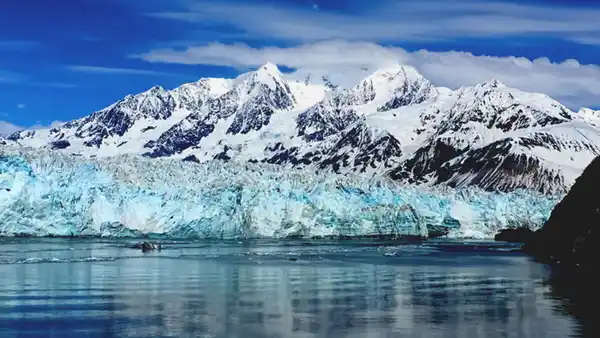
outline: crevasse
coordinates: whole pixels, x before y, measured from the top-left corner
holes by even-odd
[[[524,225],[538,227],[546,220],[559,197],[523,191],[495,193],[474,189],[457,190],[398,185],[379,179],[366,180],[362,178],[329,174],[316,174],[257,164],[235,164],[215,161],[203,164],[164,159],[150,159],[134,156],[123,156],[96,160],[39,150],[15,150],[0,156],[0,235],[66,236],[77,235],[113,236],[138,236],[150,234],[182,238],[269,238],[330,236],[407,235],[428,236],[432,229],[448,229],[450,237],[468,237],[483,238],[492,236],[498,228]]]

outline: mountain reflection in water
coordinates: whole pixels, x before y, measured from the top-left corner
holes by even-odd
[[[166,244],[163,251],[144,254],[127,248],[123,241],[79,240],[4,240],[0,245],[0,337],[19,337],[380,337],[592,337],[597,327],[593,313],[585,311],[586,294],[573,294],[572,287],[564,284],[564,279],[551,274],[549,268],[510,250],[515,247],[493,243],[428,242],[422,243],[349,242],[220,242],[183,242]]]

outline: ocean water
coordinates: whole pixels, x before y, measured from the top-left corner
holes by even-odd
[[[53,239],[32,239],[0,238],[0,337],[317,337],[474,337],[599,337],[594,313],[585,307],[590,298],[561,275],[515,251],[515,246],[500,243],[433,241],[426,242],[332,241],[165,242],[164,251],[145,253],[127,248],[132,242],[123,240]]]

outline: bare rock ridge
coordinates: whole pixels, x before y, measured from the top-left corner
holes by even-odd
[[[556,205],[549,219],[542,228],[533,233],[530,239],[524,244],[523,250],[543,260],[558,262],[562,264],[597,268],[600,254],[600,157],[596,157],[584,171],[561,202]]]
[[[546,194],[565,194],[576,178],[600,151],[600,113],[589,109],[574,112],[546,95],[526,92],[508,87],[496,80],[454,90],[436,87],[413,68],[401,65],[369,70],[361,69],[354,74],[312,74],[307,69],[284,74],[273,64],[268,64],[232,79],[206,78],[170,90],[157,86],[137,95],[129,95],[110,106],[52,129],[26,130],[14,133],[0,143],[1,147],[33,147],[59,151],[78,156],[101,157],[134,154],[154,158],[162,157],[199,162],[213,161],[256,162],[275,164],[292,169],[387,177],[401,183],[458,187],[477,186],[487,190],[511,191],[517,189],[530,189]]]

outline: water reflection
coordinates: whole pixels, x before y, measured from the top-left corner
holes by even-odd
[[[565,305],[566,295],[560,285],[544,283],[547,278],[544,268],[520,256],[485,257],[488,264],[468,264],[469,259],[456,257],[430,257],[430,264],[409,264],[401,259],[370,258],[372,263],[357,263],[321,254],[319,263],[302,256],[296,261],[289,261],[282,257],[267,259],[223,257],[212,259],[153,256],[93,262],[0,265],[0,337],[316,337],[562,337],[590,333],[578,327],[572,316],[593,321]],[[72,256],[73,249],[63,254]]]
[[[560,268],[561,269],[554,269],[549,278],[542,283],[550,288],[548,295],[557,301],[555,310],[559,313],[576,318],[580,324],[574,336],[583,337],[600,337],[600,322],[597,315],[598,311],[598,305],[600,301],[600,291],[598,287],[600,283],[596,272],[581,272],[576,270]]]

